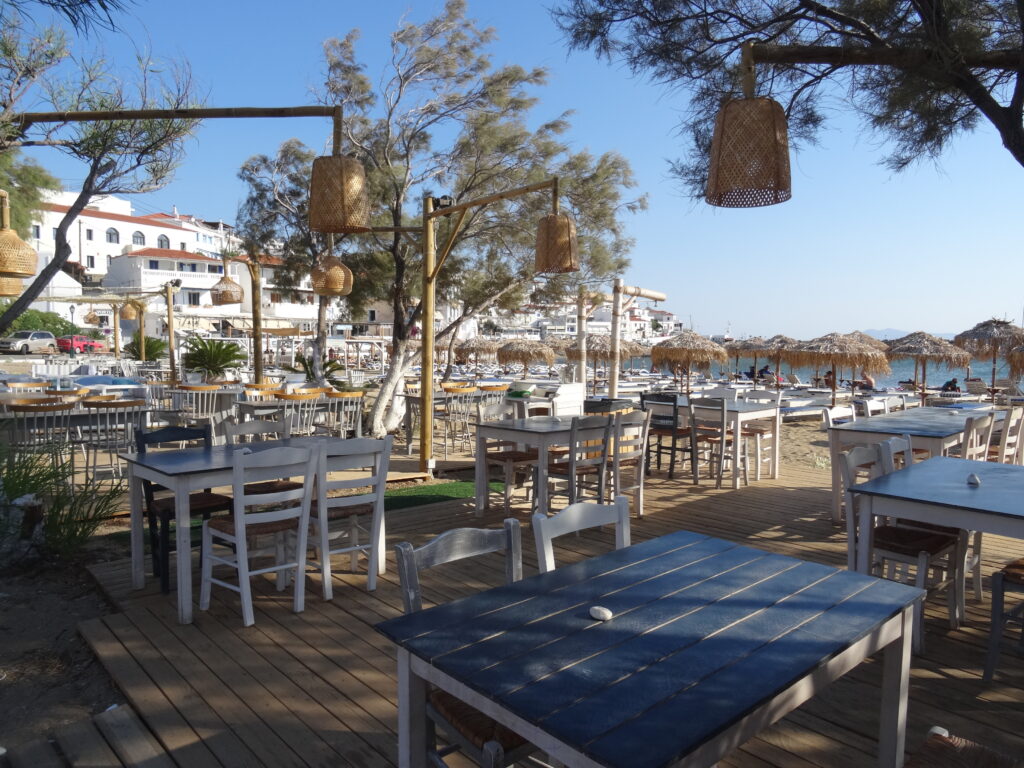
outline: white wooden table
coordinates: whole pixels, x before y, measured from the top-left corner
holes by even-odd
[[[829,442],[832,476],[832,520],[837,523],[841,520],[842,487],[838,456],[844,449],[857,445],[868,445],[882,442],[893,436],[910,435],[914,448],[927,449],[932,456],[941,456],[962,442],[966,422],[969,417],[980,415],[978,409],[966,410],[948,408],[922,407],[916,409],[869,417],[831,427],[829,431]]]
[[[147,480],[165,487],[174,494],[177,562],[178,621],[184,624],[192,622],[192,578],[190,493],[204,489],[231,485],[234,451],[244,449],[257,452],[271,448],[290,445],[309,446],[340,438],[318,437],[303,437],[280,441],[255,442],[237,446],[221,445],[208,449],[200,447],[181,450],[152,451],[145,454],[123,453],[118,456],[128,464],[129,491],[131,510],[131,576],[133,589],[145,587],[144,507],[142,481]],[[385,536],[384,519],[373,521],[372,542],[368,571],[382,574],[386,561],[384,549]]]
[[[476,435],[475,490],[477,516],[482,515],[488,502],[488,469],[486,458],[485,441],[489,439],[508,441],[538,449],[538,479],[536,491],[537,510],[548,510],[547,470],[548,466],[548,452],[551,447],[569,445],[572,417],[534,416],[520,419],[507,419],[493,422],[475,423]],[[579,434],[582,439],[602,440],[609,418],[605,416],[580,417]]]
[[[425,706],[428,684],[440,687],[503,724],[566,766],[645,768],[711,766],[877,652],[883,652],[877,765],[892,768],[903,764],[914,604],[925,592],[910,586],[770,553],[683,530],[450,603],[384,622],[376,627],[398,646],[399,767],[426,766]],[[591,619],[587,608],[595,604],[611,609],[614,618],[604,623]]]

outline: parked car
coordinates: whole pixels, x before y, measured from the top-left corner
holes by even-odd
[[[57,340],[51,332],[45,331],[34,331],[22,330],[0,339],[0,353],[18,353],[22,354],[37,353],[55,354],[57,350]]]
[[[57,340],[57,345],[61,352],[70,352],[73,346],[76,353],[91,352],[99,352],[104,350],[104,342],[80,335],[60,337]]]

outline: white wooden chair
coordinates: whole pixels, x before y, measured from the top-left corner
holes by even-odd
[[[495,466],[502,471],[503,481],[504,510],[507,515],[510,510],[511,494],[516,484],[518,474],[524,477],[524,481],[531,476],[538,460],[538,451],[534,448],[521,449],[515,442],[504,440],[484,440],[485,460],[488,469]],[[477,418],[480,423],[513,417],[515,408],[513,404],[501,401],[496,403],[477,403]]]
[[[570,504],[577,503],[586,492],[593,492],[595,500],[602,502],[606,494],[610,439],[613,421],[611,417],[607,418],[601,437],[583,436],[580,424],[581,419],[590,417],[573,417],[570,426],[570,435],[567,453],[553,457],[549,456],[549,461],[547,473],[549,481],[559,481],[567,483],[564,491],[549,489],[549,500],[555,495],[567,495]]]
[[[115,400],[99,401],[83,400],[81,404],[88,412],[87,426],[81,435],[86,454],[86,472],[93,475],[102,470],[106,470],[116,477],[121,477],[121,462],[117,454],[131,451],[134,447],[135,430],[143,426],[145,400]],[[101,465],[100,458],[101,452],[106,457],[106,463]]]
[[[1006,411],[1000,426],[998,444],[990,444],[987,456],[988,461],[1011,464],[1022,464],[1022,429],[1024,429],[1024,407],[1014,406]]]
[[[749,485],[747,446],[747,439],[742,432],[738,435],[729,429],[728,420],[728,402],[722,399],[712,398],[690,398],[692,428],[696,429],[700,441],[710,444],[712,470],[716,479],[716,488],[721,488],[723,483],[725,463],[732,460],[733,441],[739,440],[740,444],[738,453],[741,466],[737,469],[742,472],[743,482]]]
[[[651,413],[647,411],[635,411],[631,412],[615,414],[612,429],[613,437],[611,453],[611,474],[610,495],[614,497],[632,492],[633,500],[633,508],[639,518],[643,516],[644,488],[644,478],[646,474],[646,448],[651,418]],[[628,477],[632,472],[632,480]]]
[[[361,394],[349,392],[326,392],[326,410],[324,414],[322,423],[316,425],[316,430],[323,433],[343,438],[347,438],[351,435],[357,438],[362,437],[363,398]]]
[[[964,438],[959,450],[959,456],[964,459],[982,461],[987,460],[992,436],[995,424],[995,418],[993,413],[987,413],[982,415],[969,417],[965,420]]]
[[[227,444],[234,445],[256,442],[261,442],[269,439],[284,440],[291,437],[290,429],[291,425],[290,421],[286,419],[281,421],[265,420],[253,420],[242,422],[229,421],[224,424],[225,436]],[[299,481],[279,479],[252,483],[247,485],[246,490],[247,494],[266,493],[297,489],[302,485]]]
[[[359,554],[366,554],[368,561],[368,590],[375,591],[378,575],[385,573],[384,539],[384,498],[393,436],[388,435],[383,439],[359,438],[326,442],[319,452],[316,474],[316,495],[310,514],[311,548],[315,549],[315,559],[309,561],[309,567],[320,571],[324,600],[333,599],[331,568],[331,555],[350,554],[350,566],[353,571],[358,567]],[[342,479],[330,479],[330,473],[346,472]],[[334,491],[342,491],[345,495],[329,496]]]
[[[289,570],[294,573],[294,612],[304,610],[305,564],[311,499],[317,463],[314,450],[306,447],[279,447],[248,453],[243,449],[233,453],[233,514],[204,521],[202,536],[202,574],[199,609],[208,610],[213,584],[238,592],[242,603],[243,624],[248,627],[255,623],[250,578],[265,573],[277,573],[277,590],[285,589]],[[251,568],[250,557],[264,552],[249,549],[256,536],[275,536],[274,561],[270,566]],[[286,480],[298,476],[305,478],[301,488],[279,492],[246,494],[247,483]],[[213,576],[213,564],[228,565],[237,572],[237,585]],[[286,538],[289,534],[294,540],[289,547]],[[215,544],[222,548],[214,551]]]
[[[539,572],[544,573],[554,570],[556,566],[553,551],[552,540],[563,535],[595,527],[615,525],[615,548],[619,549],[630,546],[630,518],[628,500],[625,496],[620,495],[615,497],[612,504],[600,504],[585,502],[570,505],[551,517],[538,512],[533,515],[532,526],[536,546]]]
[[[821,430],[826,431],[830,428],[836,425],[856,421],[857,417],[856,409],[851,405],[845,406],[822,407],[821,412],[822,417],[821,424]]]
[[[282,420],[289,421],[292,436],[308,436],[313,434],[315,430],[314,424],[321,395],[316,392],[299,392],[285,393],[281,392],[276,396],[282,401],[284,406]]]
[[[775,442],[778,438],[775,428],[775,418],[747,422],[742,426],[743,436],[749,439],[753,439],[754,444],[755,468],[755,480],[761,480],[762,467],[766,462],[770,466]],[[745,393],[744,399],[749,402],[767,403],[777,408],[781,406],[781,391],[777,389],[759,389]]]
[[[872,531],[873,541],[870,561],[872,572],[880,577],[909,582],[913,568],[913,585],[931,592],[946,590],[950,626],[956,628],[962,615],[963,598],[958,589],[963,580],[958,577],[963,564],[963,536],[958,532],[935,528],[925,528],[913,523],[902,524],[898,521],[887,521],[876,525]],[[852,489],[859,471],[867,471],[870,477],[882,476],[895,465],[894,454],[909,451],[909,439],[902,444],[895,442],[890,444],[888,460],[883,459],[883,450],[879,444],[859,445],[839,454],[839,466],[843,484],[848,542],[848,568],[854,570],[858,549],[864,546],[863,533],[858,530],[859,496]],[[919,652],[923,647],[923,606],[920,602],[915,606],[914,647]]]
[[[427,724],[427,763],[435,768],[443,768],[445,756],[458,751],[483,768],[502,768],[519,762],[537,749],[517,734],[494,721],[447,692],[434,688],[429,691],[426,704]],[[422,610],[420,575],[422,571],[464,559],[504,551],[506,583],[510,584],[522,579],[521,529],[517,519],[505,519],[502,529],[458,528],[443,533],[424,545],[415,549],[407,541],[396,545],[395,552],[405,614]],[[446,748],[439,748],[436,742],[435,727],[441,728],[449,744]]]

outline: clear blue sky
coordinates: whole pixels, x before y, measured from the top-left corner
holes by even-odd
[[[734,336],[786,334],[803,339],[831,331],[886,327],[954,334],[994,315],[1020,321],[1024,297],[1020,251],[1020,189],[1024,174],[987,126],[954,144],[938,168],[926,163],[896,176],[880,166],[883,145],[840,107],[819,145],[793,157],[793,199],[782,205],[756,209],[718,209],[687,199],[668,175],[666,159],[680,156],[687,148],[674,131],[685,95],[632,77],[619,66],[598,62],[590,52],[569,55],[542,2],[470,0],[469,14],[497,30],[493,62],[549,67],[550,85],[538,91],[537,122],[574,110],[568,141],[578,150],[618,151],[629,160],[651,207],[627,222],[636,242],[626,282],[667,292],[667,306],[704,334],[722,333],[728,326]],[[374,79],[385,63],[389,35],[403,13],[418,22],[437,12],[444,2],[297,0],[285,5],[267,0],[165,3],[143,0],[118,19],[121,32],[97,34],[76,44],[81,51],[102,47],[111,61],[130,65],[134,46],[148,46],[157,57],[188,60],[210,106],[283,106],[315,103],[309,94],[323,78],[322,40],[360,28],[359,56]],[[328,120],[306,119],[208,121],[202,128],[174,182],[162,191],[133,198],[138,213],[172,209],[231,222],[243,192],[236,170],[249,155],[274,152],[281,142],[294,136],[319,149],[329,138]],[[50,148],[32,154],[73,188],[82,171]]]

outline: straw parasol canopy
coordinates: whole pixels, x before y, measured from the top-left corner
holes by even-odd
[[[521,363],[526,369],[532,362],[543,362],[551,366],[554,362],[554,353],[550,347],[540,342],[531,340],[517,339],[501,345],[497,350],[497,360],[503,365],[509,365],[515,363]]]
[[[499,345],[496,341],[480,336],[475,337],[463,340],[457,344],[457,349],[461,354],[466,355],[472,354],[479,356],[494,357],[497,351]]]
[[[696,365],[707,365],[713,362],[728,362],[728,353],[725,348],[692,330],[684,329],[682,332],[666,340],[653,345],[651,352],[652,363],[655,367],[666,363],[676,369],[681,367],[685,370],[687,393],[689,395],[689,369]]]
[[[868,373],[889,373],[891,370],[885,356],[881,351],[846,334],[830,333],[804,343],[799,348],[803,360],[816,364],[828,364],[834,371],[837,366],[859,367]],[[836,376],[832,375],[832,405],[835,406]]]
[[[567,337],[555,337],[554,336],[543,339],[542,343],[552,349],[556,355],[565,356],[567,348],[574,343],[574,340]]]
[[[858,330],[845,334],[848,337],[872,347],[884,353],[889,350],[889,345],[885,342]]]
[[[612,361],[612,340],[610,335],[587,335],[586,350],[588,359],[604,362]],[[621,359],[643,355],[640,346],[632,342],[620,339],[619,350]],[[564,353],[568,360],[579,360],[580,356],[579,339],[566,346]]]
[[[945,340],[922,331],[918,331],[890,342],[886,355],[890,360],[901,359],[913,359],[922,365],[922,379],[920,395],[923,403],[926,398],[927,366],[928,361],[940,362],[952,367],[966,366],[970,361],[970,354],[963,349]]]
[[[784,361],[792,366],[799,365],[802,360],[800,349],[801,342],[785,335],[777,334],[766,341],[763,350],[764,354],[775,363],[775,370],[777,375]],[[777,378],[777,387],[781,386]]]
[[[974,327],[955,336],[954,343],[977,357],[991,356],[992,363],[991,378],[992,396],[994,401],[995,382],[997,369],[997,359],[1001,351],[1005,352],[1024,343],[1024,330],[1008,321],[995,318],[979,323]]]
[[[766,342],[762,337],[756,336],[745,339],[728,341],[723,346],[729,354],[734,357],[734,364],[738,372],[738,361],[741,356],[751,356],[753,360],[755,372],[757,369],[757,358],[765,349]]]
[[[1010,368],[1010,376],[1016,378],[1024,374],[1024,344],[1012,348],[1005,354]]]

